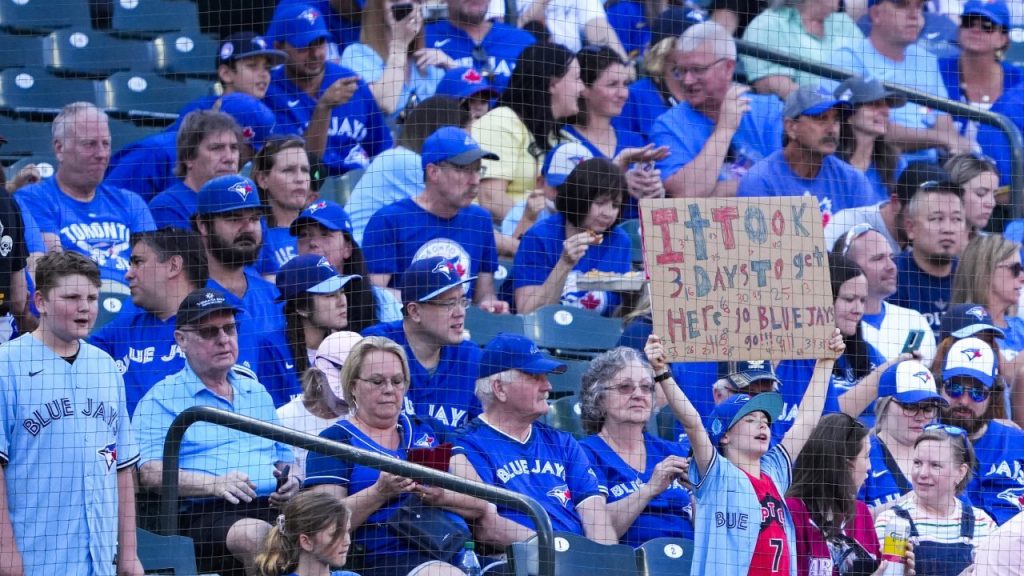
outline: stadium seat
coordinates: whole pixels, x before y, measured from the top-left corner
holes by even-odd
[[[555,576],[638,576],[636,554],[630,546],[620,544],[604,545],[575,534],[555,531]],[[535,537],[525,542],[515,543],[509,546],[507,551],[511,570],[517,576],[535,576],[538,572],[538,550]]]
[[[622,222],[618,227],[622,231],[626,232],[630,239],[631,243],[631,259],[634,269],[643,269],[643,255],[639,224],[639,220],[631,219]]]
[[[12,67],[22,67],[26,66],[33,67],[43,66],[43,45],[41,36],[25,35],[17,35],[0,32],[0,69]]]
[[[102,78],[120,70],[145,70],[150,68],[147,46],[143,41],[119,39],[102,32],[79,27],[53,31],[43,39],[43,57],[45,66],[59,75]]]
[[[5,119],[0,132],[8,142],[0,148],[0,154],[7,156],[42,155],[52,154],[52,124],[47,122],[34,122]]]
[[[526,335],[532,339],[539,347],[553,351],[555,355],[569,358],[588,359],[616,346],[622,332],[621,320],[607,318],[583,309],[559,305],[548,305],[540,308],[525,316]]]
[[[51,0],[1,0],[0,5],[0,29],[32,33],[45,33],[58,29],[79,26],[87,27],[91,25],[91,20],[88,2],[81,1],[63,2],[58,6]]]
[[[161,120],[169,122],[177,118],[179,109],[186,103],[206,94],[206,91],[196,86],[168,79],[153,73],[117,72],[101,82],[97,82],[95,98],[98,105],[111,115],[119,118],[137,120]]]
[[[9,166],[5,170],[5,175],[8,181],[12,180],[17,173],[25,166],[29,164],[36,164],[42,178],[47,178],[54,175],[57,165],[57,159],[51,154],[49,155],[35,155],[21,158]]]
[[[127,285],[109,280],[104,280],[101,285],[98,297],[98,314],[93,329],[94,332],[98,330],[116,317],[123,307],[131,298],[130,290]]]
[[[169,76],[199,78],[210,80],[216,79],[216,58],[219,42],[194,30],[184,30],[158,36],[151,43],[152,64],[154,69],[161,74]],[[173,4],[192,4],[189,2],[169,2]]]
[[[112,30],[119,34],[130,33],[137,33],[153,35],[165,32],[184,31],[198,33],[199,27],[198,9],[195,3],[184,1],[154,0],[113,1]]]
[[[579,393],[581,386],[581,382],[582,376],[589,366],[589,361],[558,359],[557,360],[566,364],[567,368],[566,372],[562,374],[549,374],[548,379],[552,386],[552,390],[549,396],[556,399],[569,395],[575,395]]]
[[[579,398],[574,395],[572,396],[565,396],[556,400],[550,404],[548,412],[545,416],[543,421],[548,425],[558,430],[571,434],[577,438],[582,438],[585,434],[582,424]]]
[[[522,335],[524,334],[524,321],[522,316],[506,314],[491,314],[475,306],[471,306],[466,310],[465,329],[469,331],[471,341],[482,347],[488,343],[500,332]]]
[[[654,416],[648,426],[648,432],[667,441],[676,442],[680,441],[678,432],[681,428],[670,406],[664,406]]]
[[[325,200],[329,200],[343,206],[347,203],[352,191],[365,171],[364,169],[353,169],[340,176],[331,176],[324,179],[319,191],[319,197]]]
[[[110,119],[109,126],[113,150],[117,151],[129,144],[162,131],[160,128],[141,126],[129,121]]]
[[[692,540],[687,540],[679,538],[656,538],[645,543],[636,551],[637,561],[641,576],[667,576],[681,574],[689,574],[693,555],[694,544]]]
[[[1011,28],[1009,32],[1010,43],[1006,50],[1004,60],[1010,64],[1020,67],[1024,66],[1024,28]]]
[[[93,101],[95,97],[93,82],[80,79],[67,79],[56,77],[42,68],[9,68],[0,72],[0,111],[41,120],[52,120],[67,103],[78,101]]]
[[[182,536],[162,536],[140,528],[137,529],[138,555],[146,574],[155,574],[194,575],[199,573],[196,566],[194,546],[192,539]]]

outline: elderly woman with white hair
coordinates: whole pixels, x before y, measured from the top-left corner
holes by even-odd
[[[647,433],[645,428],[652,415],[656,396],[656,386],[651,368],[640,352],[628,347],[617,347],[595,358],[583,376],[580,394],[583,427],[591,435],[581,441],[601,484],[608,488],[607,507],[612,526],[622,543],[637,547],[654,538],[662,537],[693,538],[691,499],[688,490],[688,445],[663,440]]]

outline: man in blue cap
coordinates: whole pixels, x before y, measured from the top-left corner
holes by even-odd
[[[456,444],[451,461],[451,472],[465,478],[505,488],[534,498],[549,513],[554,530],[576,533],[605,544],[615,544],[619,541],[609,520],[604,493],[607,487],[601,486],[584,451],[571,435],[537,423],[549,410],[547,399],[551,386],[546,375],[565,372],[567,365],[549,358],[524,336],[501,333],[484,347],[475,392],[484,407],[484,413],[470,423]],[[529,538],[533,532],[532,522],[521,512],[499,505],[498,514],[501,520],[496,527],[476,536],[501,547]]]
[[[425,186],[419,196],[401,200],[383,208],[371,217],[364,234],[363,245],[368,271],[374,286],[389,287],[393,276],[409,267],[412,262],[428,257],[440,256],[450,262],[453,270],[462,278],[473,276],[477,281],[465,291],[480,308],[493,312],[503,313],[508,311],[507,303],[496,300],[493,274],[497,267],[497,248],[490,214],[472,202],[478,197],[478,189],[483,172],[482,159],[498,160],[497,155],[482,149],[466,131],[452,126],[445,126],[424,140],[421,155]]]
[[[817,197],[824,222],[828,222],[832,214],[844,209],[872,204],[874,199],[871,187],[865,176],[835,155],[839,142],[840,123],[843,115],[853,109],[846,101],[836,99],[824,89],[802,87],[789,94],[783,110],[784,148],[771,154],[753,166],[738,186],[738,196],[782,196],[812,194]]]
[[[447,426],[458,427],[480,413],[480,405],[474,394],[474,384],[481,351],[475,344],[464,339],[466,309],[469,304],[463,287],[476,278],[469,276],[460,276],[451,260],[436,256],[414,261],[401,276],[397,284],[401,291],[403,320],[378,324],[363,331],[363,336],[384,336],[402,345],[408,356],[411,383],[406,398],[406,412],[433,417]]]
[[[288,55],[284,65],[273,71],[271,83],[264,101],[276,115],[275,133],[305,135],[308,152],[320,158],[330,175],[340,175],[350,170],[366,168],[371,158],[392,146],[392,140],[381,111],[367,85],[352,71],[327,61],[327,42],[331,37],[323,16],[318,9],[304,4],[292,4],[277,10],[268,32],[276,46]]]

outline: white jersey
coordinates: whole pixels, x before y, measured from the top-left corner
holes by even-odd
[[[876,348],[881,355],[887,360],[895,359],[900,355],[910,330],[924,330],[924,338],[920,348],[923,364],[929,367],[936,352],[936,344],[934,334],[930,325],[921,313],[911,309],[898,306],[882,301],[882,307],[883,317],[878,328],[867,321],[861,321],[862,335],[867,342]]]

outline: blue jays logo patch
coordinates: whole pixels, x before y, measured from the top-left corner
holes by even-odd
[[[298,18],[305,19],[311,26],[314,25],[319,17],[320,17],[320,13],[316,9],[312,8],[308,8],[299,14]]]
[[[117,459],[116,446],[114,443],[110,443],[102,448],[97,450],[97,454],[104,460],[108,471],[112,469],[116,464]]]
[[[327,207],[327,203],[325,201],[321,201],[316,203],[309,206],[306,210],[311,213],[315,213],[317,211]]]
[[[961,351],[969,362],[982,357],[982,351],[977,348],[966,348]]]
[[[933,377],[930,372],[926,371],[918,371],[911,375],[920,380],[924,383],[927,384],[931,382]]]
[[[998,498],[1015,506],[1020,510],[1024,510],[1024,487],[1020,487],[1018,488],[1010,488],[1003,491],[998,494]]]
[[[563,484],[548,491],[546,495],[557,499],[564,508],[571,499],[571,493],[567,485]]]
[[[252,186],[246,182],[237,182],[237,183],[229,187],[228,190],[237,193],[241,198],[244,202],[248,196],[253,190]]]
[[[413,442],[414,446],[419,447],[431,447],[435,441],[435,437],[434,437],[427,433],[424,433]]]
[[[965,311],[965,315],[973,316],[975,318],[979,321],[986,321],[988,315],[986,310],[981,306],[975,306]]]

